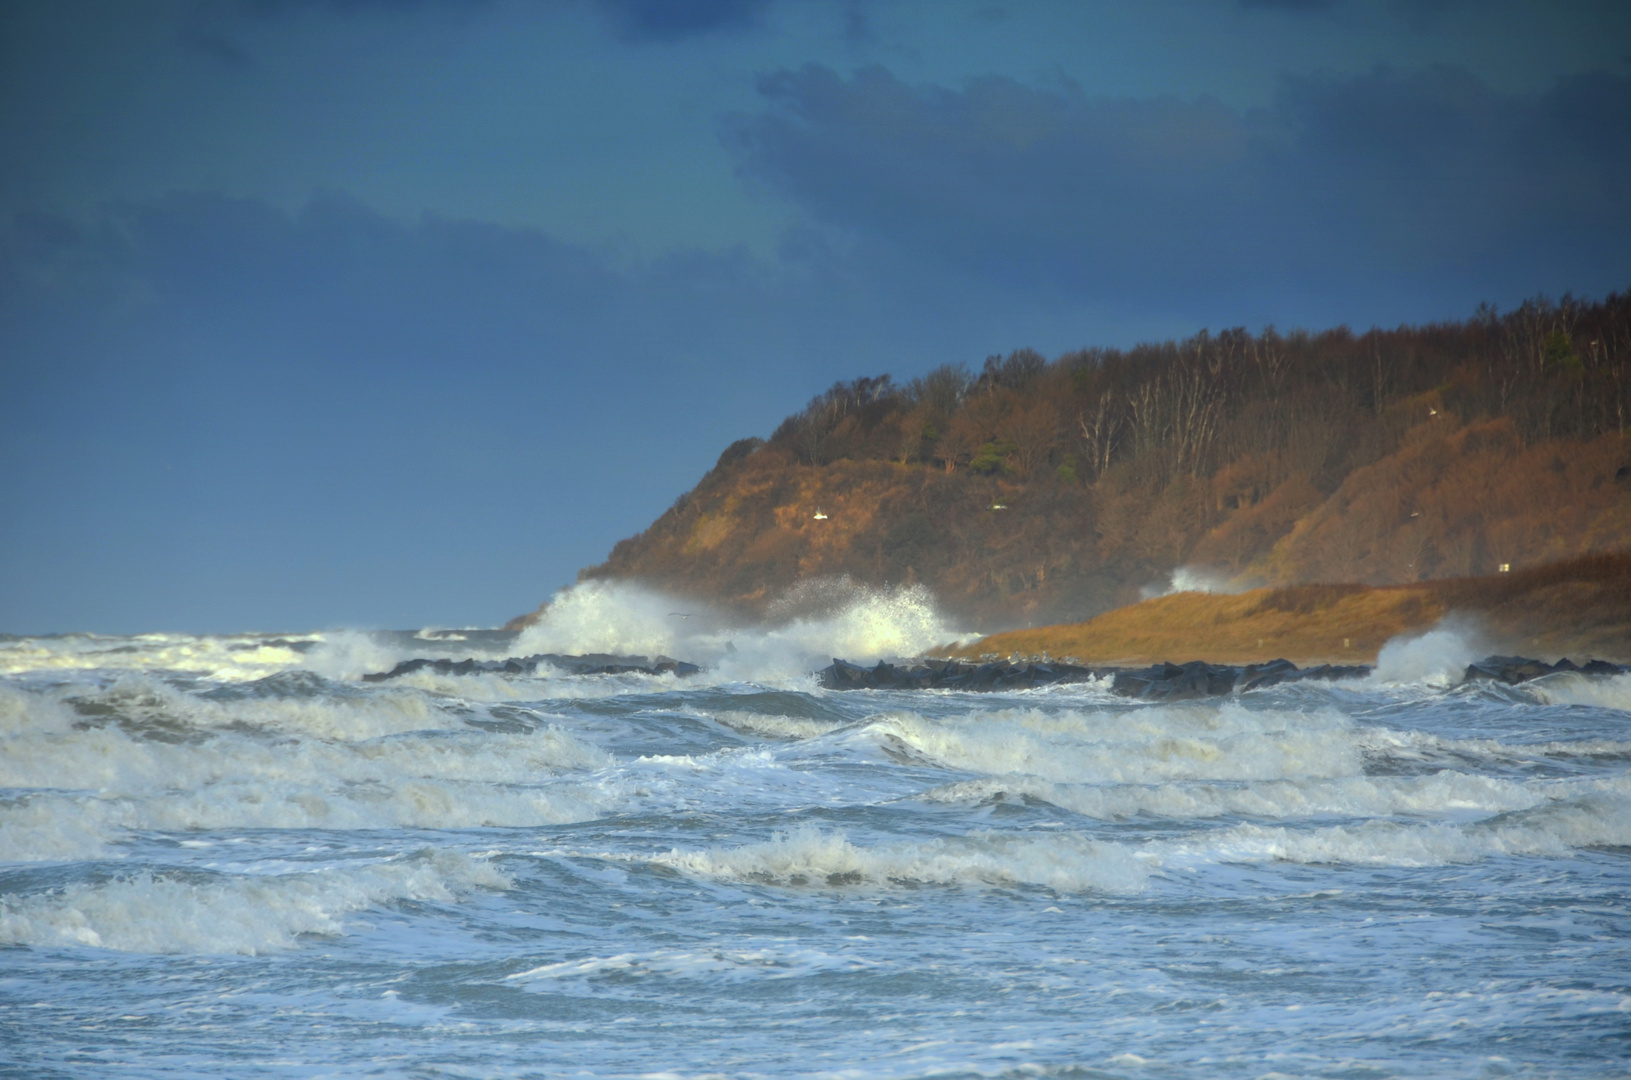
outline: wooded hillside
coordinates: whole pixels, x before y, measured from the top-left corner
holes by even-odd
[[[1130,601],[1179,566],[1203,566],[1242,585],[1335,581],[1386,584],[1477,574],[1631,544],[1631,293],[1592,303],[1535,299],[1504,315],[1486,306],[1467,322],[1352,333],[1235,329],[1127,349],[1087,349],[1048,360],[1029,349],[987,359],[979,373],[948,365],[901,386],[885,375],[838,383],[780,425],[769,438],[734,442],[702,481],[643,533],[618,544],[607,561],[580,576],[631,578],[752,612],[803,577],[846,574],[865,584],[925,582],[949,610],[992,626],[1084,618]]]

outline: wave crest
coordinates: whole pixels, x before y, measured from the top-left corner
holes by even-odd
[[[31,896],[0,895],[0,945],[83,946],[138,953],[262,954],[295,948],[301,935],[343,935],[346,915],[393,902],[414,900],[450,903],[478,888],[503,890],[511,887],[510,879],[486,862],[455,851],[433,850],[405,859],[357,868],[333,868],[283,875],[241,875],[216,880],[190,881],[169,875],[145,873],[96,885],[79,884]]]
[[[1094,841],[1071,834],[1013,834],[981,833],[959,838],[858,847],[843,833],[808,828],[775,835],[770,841],[737,847],[668,852],[651,861],[691,875],[719,880],[773,884],[783,886],[925,884],[1039,885],[1063,892],[1088,891],[1133,895],[1145,889],[1149,872],[1146,864],[1121,845]]]

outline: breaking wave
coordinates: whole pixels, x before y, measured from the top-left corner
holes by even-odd
[[[981,833],[965,837],[858,847],[843,833],[804,829],[778,834],[769,841],[735,847],[685,851],[676,849],[651,860],[692,876],[737,882],[755,882],[793,887],[908,884],[1038,885],[1064,892],[1089,891],[1128,895],[1144,890],[1149,868],[1125,847],[1066,834]]]
[[[1271,819],[1407,817],[1455,819],[1520,811],[1600,793],[1631,794],[1631,787],[1622,781],[1611,784],[1576,780],[1520,781],[1460,772],[1444,771],[1422,776],[1350,776],[1319,780],[1275,780],[1249,784],[1209,783],[1138,785],[1061,784],[1027,776],[991,777],[940,786],[922,795],[928,801],[981,803],[1006,799],[1035,799],[1090,818],[1116,821],[1145,816],[1184,821],[1231,817]]]
[[[1536,699],[1548,704],[1583,705],[1631,712],[1631,672],[1605,678],[1568,674],[1553,675],[1529,684],[1526,688]]]
[[[910,711],[885,714],[873,719],[863,731],[890,755],[987,775],[1022,774],[1063,782],[1153,783],[1180,780],[1256,780],[1353,775],[1361,771],[1362,758],[1352,721],[1333,710],[1256,712],[1234,703],[1145,707],[1135,711],[1082,711],[998,710],[936,720]]]
[[[91,634],[70,634],[45,637],[0,638],[0,675],[34,672],[70,672],[94,670],[123,671],[167,670],[205,673],[219,681],[248,681],[301,665],[304,651],[323,638],[317,634],[196,636],[184,634],[146,634],[120,638]]]
[[[1442,687],[1458,683],[1469,664],[1487,655],[1489,650],[1477,629],[1467,622],[1451,619],[1424,633],[1404,635],[1391,639],[1381,648],[1371,679],[1378,684],[1422,684]]]
[[[1498,856],[1533,856],[1566,857],[1581,849],[1631,846],[1631,795],[1621,785],[1605,785],[1525,810],[1497,815],[1471,824],[1415,823],[1381,820],[1304,830],[1279,826],[1239,825],[1193,840],[1152,846],[1168,859],[1195,857],[1217,862],[1251,862],[1272,861],[1403,867],[1433,866],[1474,862]]]
[[[404,900],[452,903],[476,889],[510,889],[511,880],[485,861],[452,851],[430,850],[411,857],[354,868],[332,868],[273,875],[175,875],[146,872],[100,884],[77,884],[28,896],[0,895],[0,945],[81,946],[137,953],[262,954],[295,948],[302,935],[343,935],[346,915]]]
[[[705,663],[726,681],[777,681],[802,678],[837,657],[869,660],[920,655],[931,647],[975,636],[950,626],[939,612],[931,592],[921,585],[874,589],[839,579],[804,583],[771,605],[771,619],[762,625],[743,626],[718,611],[628,582],[590,581],[561,590],[548,604],[538,622],[524,631],[514,646],[517,653],[663,655]]]
[[[529,731],[485,731],[431,705],[418,692],[369,693],[361,697],[277,698],[250,696],[224,702],[188,695],[145,677],[125,676],[105,690],[61,698],[49,693],[0,690],[0,786],[15,793],[0,804],[0,861],[26,861],[102,857],[130,830],[186,831],[234,828],[329,828],[530,826],[588,820],[604,813],[614,796],[602,786],[572,777],[609,765],[611,755],[554,724],[541,723]]]

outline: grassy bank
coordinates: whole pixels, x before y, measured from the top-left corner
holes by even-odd
[[[1390,637],[1429,629],[1450,615],[1464,621],[1488,649],[1550,659],[1566,654],[1578,661],[1593,657],[1622,662],[1631,661],[1631,551],[1584,557],[1486,577],[1447,579],[1396,586],[1310,585],[1261,589],[1235,595],[1183,593],[1156,598],[1105,613],[1089,621],[999,633],[943,654],[972,659],[985,655],[1072,658],[1085,663],[1146,663],[1200,659],[1221,663],[1249,663],[1282,656],[1298,663],[1370,663]]]

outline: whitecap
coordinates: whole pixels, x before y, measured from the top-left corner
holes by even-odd
[[[35,895],[0,895],[0,945],[83,946],[128,952],[257,955],[296,948],[302,935],[336,936],[345,932],[346,915],[404,900],[452,903],[476,889],[508,889],[512,882],[490,863],[455,851],[430,850],[408,858],[353,867],[332,867],[290,874],[213,876],[191,881],[167,874],[146,872],[98,884],[77,884]]]
[[[985,832],[957,838],[899,842],[869,847],[855,846],[843,832],[807,828],[776,834],[771,840],[742,846],[673,851],[653,857],[651,861],[693,876],[738,882],[758,882],[791,887],[906,884],[965,885],[1039,885],[1065,892],[1090,891],[1130,895],[1144,890],[1149,867],[1124,846],[1061,833],[1038,834]]]
[[[1307,712],[1249,710],[1236,702],[1097,711],[994,710],[935,720],[913,712],[887,713],[874,718],[861,730],[887,753],[928,764],[986,774],[1028,774],[1055,781],[1141,783],[1187,779],[1245,780],[1352,775],[1360,772],[1363,764],[1351,720],[1332,709]]]

